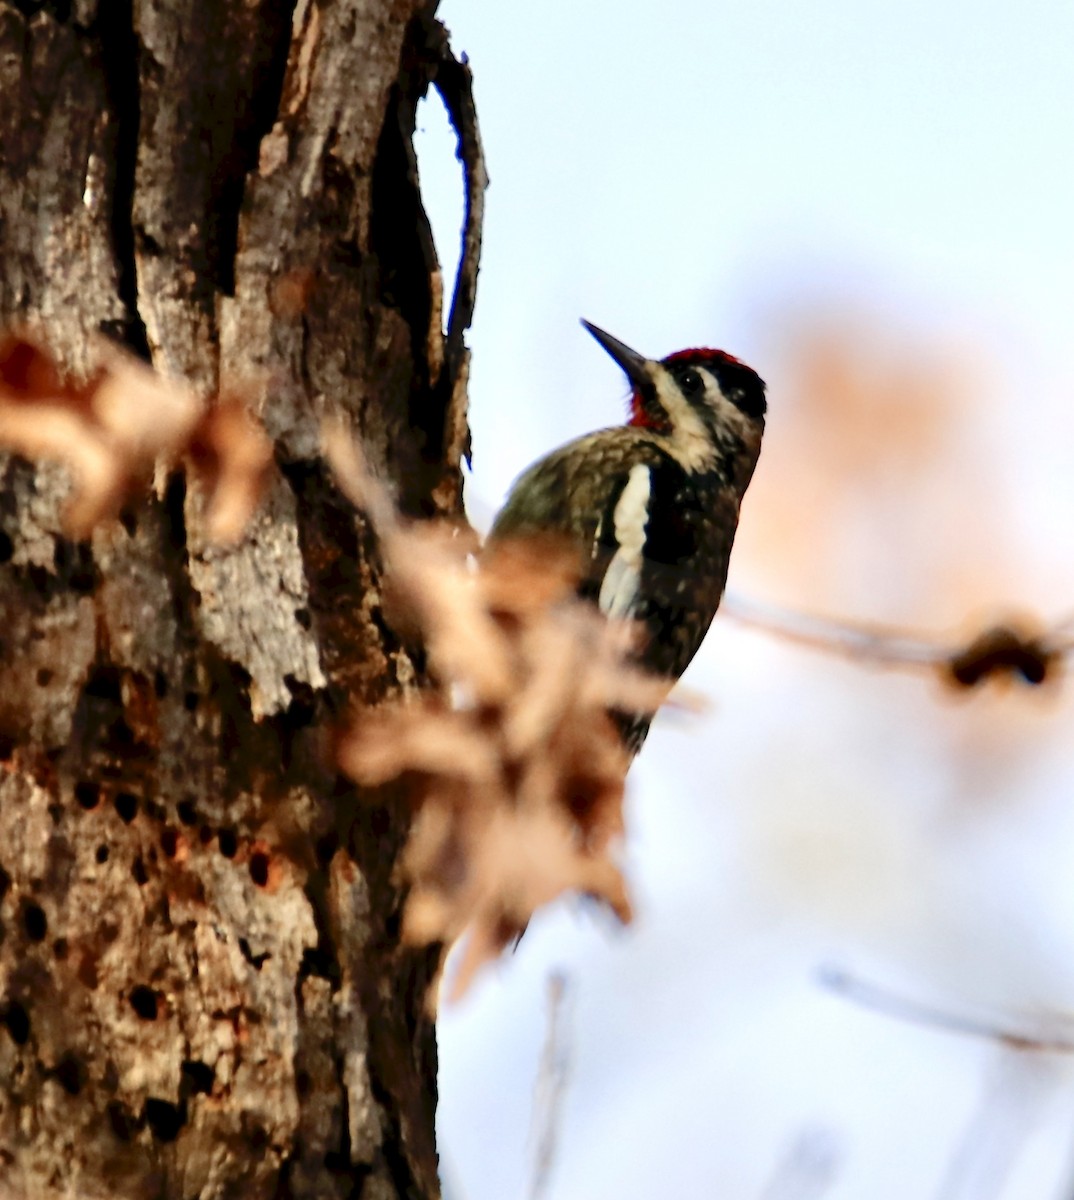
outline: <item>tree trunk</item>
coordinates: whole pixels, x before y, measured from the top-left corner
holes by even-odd
[[[439,277],[417,186],[411,138],[416,103],[439,69],[456,71],[428,0],[0,0],[0,324],[34,327],[75,378],[91,369],[93,336],[102,330],[205,395],[245,388],[276,449],[267,495],[235,548],[211,544],[200,487],[181,470],[159,471],[152,492],[78,543],[62,536],[66,470],[5,455],[0,464],[0,1192],[4,1197],[435,1197],[435,1036],[424,1002],[434,960],[399,947],[400,894],[391,870],[407,821],[393,795],[363,796],[331,764],[331,729],[352,709],[422,683],[423,667],[382,618],[375,538],[336,489],[319,452],[322,419],[340,416],[361,436],[373,464],[411,515],[457,514],[465,433],[463,318],[442,338]]]

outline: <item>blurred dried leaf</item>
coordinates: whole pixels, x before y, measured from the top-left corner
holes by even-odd
[[[135,358],[102,341],[97,345],[95,370],[83,384],[66,380],[52,355],[39,343],[19,334],[7,334],[0,342],[0,443],[29,458],[50,458],[67,463],[74,477],[75,492],[64,518],[71,537],[84,537],[101,518],[116,513],[136,480],[149,472],[156,457],[176,455],[190,435],[202,411],[202,402],[186,388],[163,378]]]
[[[188,449],[192,465],[208,489],[209,503],[207,521],[209,538],[215,541],[229,543],[238,540],[262,497],[273,458],[272,444],[259,423],[253,418],[240,398],[230,397],[222,400],[205,412],[194,431]]]
[[[576,598],[577,562],[561,545],[534,541],[501,544],[474,560],[472,540],[441,526],[404,527],[369,474],[351,440],[338,428],[326,432],[326,451],[344,490],[372,518],[380,537],[390,582],[423,635],[438,690],[400,705],[360,714],[339,741],[339,765],[361,784],[379,784],[398,777],[407,780],[416,813],[400,865],[411,888],[402,923],[405,940],[417,944],[467,937],[451,993],[462,994],[478,968],[521,935],[536,909],[567,890],[599,899],[624,923],[631,919],[630,897],[611,850],[623,829],[622,802],[628,759],[608,709],[652,713],[665,699],[668,683],[645,676],[628,662],[633,636]]]
[[[1039,685],[1055,673],[1060,660],[1059,653],[1040,632],[1017,628],[1008,624],[998,624],[982,631],[967,645],[958,649],[948,657],[945,664],[951,685],[969,689],[989,678],[1000,676],[1019,679],[1031,685]]]
[[[101,339],[93,348],[94,370],[84,382],[72,382],[43,343],[19,332],[0,336],[0,443],[30,459],[47,458],[65,462],[74,477],[74,494],[65,515],[66,530],[71,537],[84,538],[100,520],[116,514],[133,489],[149,476],[157,459],[173,461],[189,449],[195,470],[203,475],[209,488],[209,532],[215,540],[237,539],[257,503],[271,456],[271,444],[237,398],[210,407],[187,386],[164,378],[132,355]]]

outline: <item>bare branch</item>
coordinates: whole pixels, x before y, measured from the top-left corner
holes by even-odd
[[[776,1165],[761,1194],[760,1200],[817,1200],[830,1190],[836,1181],[845,1155],[835,1135],[822,1127],[809,1127],[802,1130]]]
[[[1074,648],[1073,616],[1044,631],[1028,618],[1010,619],[984,628],[967,641],[951,644],[929,637],[885,627],[806,614],[735,595],[727,595],[721,607],[721,613],[746,626],[762,630],[790,642],[871,665],[929,671],[951,687],[968,689],[993,678],[1009,677],[1034,686],[1055,678],[1064,659]]]
[[[539,1200],[546,1192],[557,1148],[559,1124],[570,1064],[570,1054],[565,1027],[569,1014],[567,1001],[570,984],[568,977],[563,972],[555,972],[549,978],[547,988],[548,1011],[546,1037],[542,1053],[534,1099],[533,1126],[535,1138],[534,1168],[530,1193],[531,1200]]]
[[[834,993],[857,1004],[904,1021],[943,1031],[981,1038],[1001,1044],[1013,1050],[1052,1053],[1074,1053],[1074,1036],[1056,1036],[1043,1031],[1020,1030],[1005,1026],[999,1022],[947,1011],[898,994],[852,975],[844,970],[828,966],[817,972],[820,983]]]

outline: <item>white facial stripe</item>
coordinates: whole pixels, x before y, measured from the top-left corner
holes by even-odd
[[[658,364],[651,364],[648,369],[655,385],[657,401],[668,415],[673,430],[666,443],[670,452],[687,470],[702,470],[714,464],[714,451],[710,437],[701,418],[682,394],[670,373]],[[713,376],[705,370],[701,370],[708,400],[711,388],[726,405]]]
[[[714,412],[720,425],[736,434],[748,444],[756,440],[756,425],[734,404],[724,395],[715,376],[706,368],[699,368],[698,372],[703,380],[705,391],[705,402],[710,410]]]
[[[615,507],[613,518],[613,527],[617,548],[602,581],[598,602],[600,609],[612,618],[628,616],[634,609],[641,581],[641,571],[651,491],[651,476],[649,468],[643,464],[637,464],[630,469],[627,482]]]

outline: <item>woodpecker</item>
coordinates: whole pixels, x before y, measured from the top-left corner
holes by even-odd
[[[693,658],[711,623],[723,593],[741,502],[758,460],[766,412],[765,384],[753,370],[729,354],[710,348],[685,349],[659,360],[648,359],[586,320],[582,324],[626,374],[632,388],[628,423],[577,438],[536,462],[516,481],[493,526],[489,539],[554,534],[576,543],[584,562],[579,594],[594,601],[609,619],[628,619],[640,623],[644,637],[637,662],[649,671],[675,682]],[[616,713],[626,747],[635,754],[647,735],[650,717]]]

